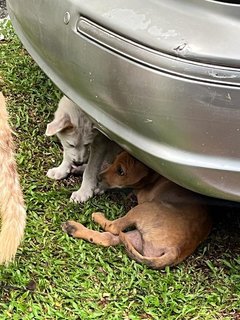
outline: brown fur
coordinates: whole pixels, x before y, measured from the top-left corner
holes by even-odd
[[[26,214],[24,207],[24,203],[17,172],[15,160],[14,158],[13,143],[10,127],[8,123],[8,116],[3,95],[0,92],[0,191],[1,220],[2,224],[0,236],[0,264],[7,263],[13,259],[24,233]]]
[[[134,158],[126,152],[122,152],[116,159],[113,164],[101,173],[100,176],[102,182],[110,187],[132,187],[136,192],[138,201],[138,205],[129,211],[125,216],[113,221],[107,220],[102,213],[94,213],[93,218],[106,232],[102,233],[90,230],[78,223],[71,221],[64,224],[63,228],[66,232],[74,237],[82,238],[94,243],[106,246],[115,245],[123,242],[130,257],[141,263],[146,263],[149,267],[157,269],[178,264],[191,254],[192,254],[198,245],[208,236],[212,226],[210,215],[194,193],[183,188],[156,173]],[[123,233],[123,231],[132,226],[136,229]]]

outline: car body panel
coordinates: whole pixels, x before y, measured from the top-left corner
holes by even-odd
[[[101,130],[146,164],[181,185],[199,193],[225,199],[240,201],[240,150],[239,146],[240,132],[240,72],[238,54],[240,50],[240,41],[238,36],[240,29],[240,6],[208,1],[140,1],[136,0],[126,1],[71,1],[8,0],[8,7],[13,26],[26,48],[39,65],[64,93],[79,105],[96,123]]]

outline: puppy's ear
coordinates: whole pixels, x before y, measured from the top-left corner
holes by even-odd
[[[47,125],[47,128],[45,133],[47,136],[51,136],[54,135],[59,132],[63,130],[68,128],[72,128],[73,127],[73,123],[72,125],[70,117],[68,114],[64,114],[61,118],[57,119],[55,119]]]

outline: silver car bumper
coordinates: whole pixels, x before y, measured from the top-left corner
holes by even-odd
[[[67,96],[80,105],[82,109],[94,119],[101,130],[146,164],[182,186],[203,194],[225,199],[240,201],[240,64],[239,60],[240,44],[240,6],[209,1],[170,1],[108,0],[96,1],[72,0],[60,1],[8,0],[8,9],[14,27],[25,47],[43,70]]]

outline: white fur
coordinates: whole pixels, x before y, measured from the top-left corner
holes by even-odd
[[[53,121],[47,125],[46,135],[50,136],[56,133],[62,144],[63,148],[63,160],[60,166],[48,170],[47,175],[49,177],[56,180],[66,178],[70,173],[83,172],[83,179],[80,189],[72,193],[70,200],[76,202],[85,202],[95,194],[102,193],[104,190],[98,187],[97,176],[104,161],[112,159],[120,149],[117,145],[95,129],[93,124],[81,109],[80,107],[64,96],[60,101]],[[81,166],[75,166],[76,161],[77,163],[81,163]],[[87,162],[87,166],[83,164]]]
[[[74,103],[65,96],[63,96],[59,103],[58,107],[55,113],[53,121],[47,125],[46,135],[51,136],[56,134],[60,140],[63,147],[63,160],[60,166],[50,169],[47,173],[48,177],[56,180],[65,179],[73,170],[87,162],[89,155],[89,147],[94,138],[95,132],[93,129],[93,124],[81,109]]]

